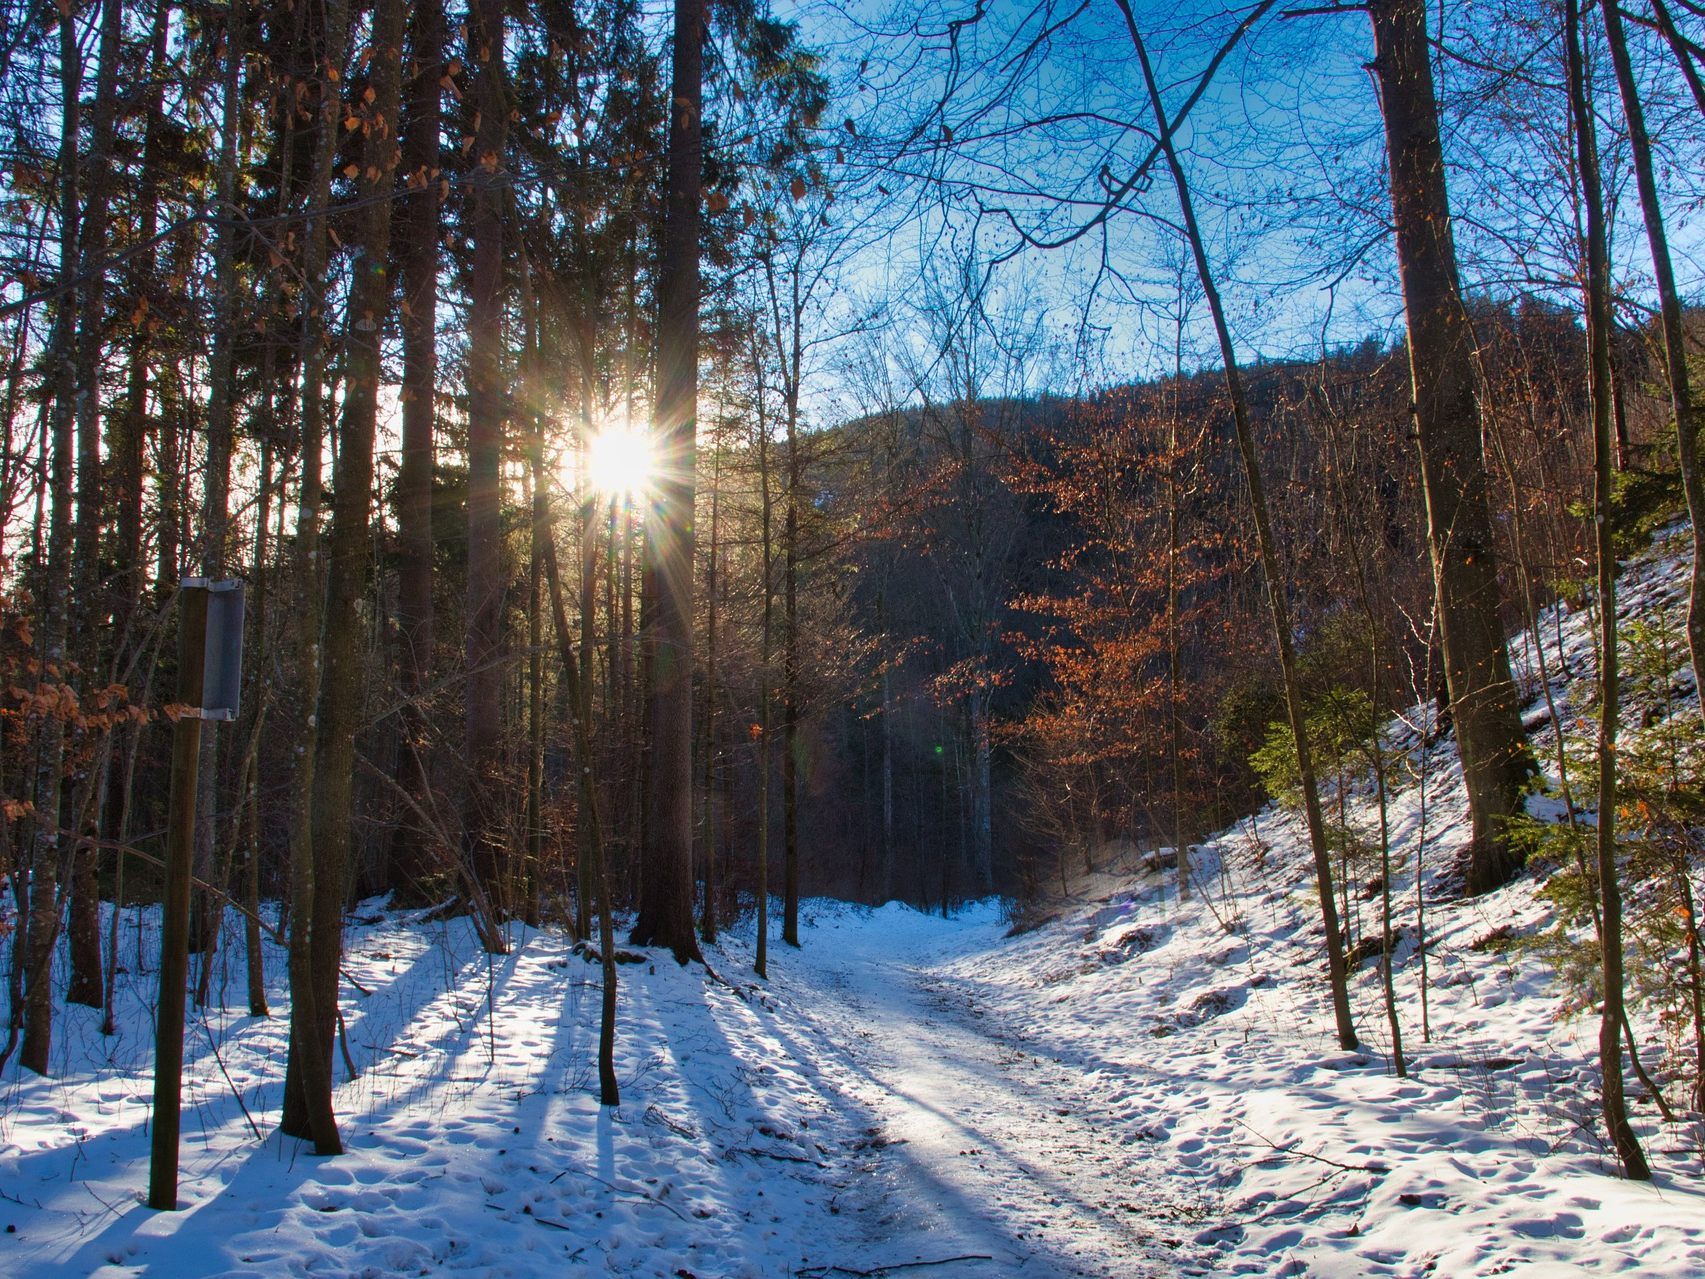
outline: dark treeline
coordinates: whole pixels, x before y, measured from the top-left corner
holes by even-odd
[[[685,961],[737,915],[756,912],[759,975],[814,893],[939,908],[997,893],[1032,902],[1129,850],[1171,848],[1180,893],[1191,891],[1189,847],[1269,793],[1296,799],[1310,832],[1338,1040],[1354,1047],[1344,965],[1360,934],[1341,819],[1351,723],[1430,701],[1458,741],[1473,833],[1455,873],[1464,892],[1495,890],[1522,869],[1521,803],[1536,771],[1506,640],[1553,600],[1604,600],[1602,649],[1615,655],[1614,540],[1684,507],[1701,530],[1686,326],[1653,159],[1697,158],[1700,53],[1661,4],[1625,33],[1619,11],[1513,4],[1543,64],[1478,23],[1459,36],[1464,66],[1501,80],[1478,95],[1440,92],[1419,0],[1367,4],[1379,94],[1363,191],[1387,250],[1351,255],[1402,300],[1403,330],[1304,360],[1239,362],[1214,221],[1232,197],[1196,190],[1181,127],[1231,50],[1276,13],[1271,2],[1232,14],[1194,81],[1159,76],[1141,17],[1123,1],[1087,7],[1142,118],[1109,147],[1094,198],[1043,164],[1022,208],[994,205],[983,152],[1079,115],[981,133],[991,83],[1019,103],[1041,58],[1005,62],[976,43],[1000,17],[979,6],[905,54],[877,44],[844,84],[806,32],[751,0],[446,5],[440,0],[67,0],[53,7],[0,1],[0,591],[0,791],[11,1058],[47,1074],[59,996],[111,1015],[121,907],[160,899],[182,579],[243,577],[250,603],[242,718],[204,732],[195,833],[194,998],[218,1003],[240,971],[251,1013],[267,1015],[266,935],[288,943],[291,1032],[283,1127],[329,1153],[342,1148],[331,1098],[344,912],[361,897],[471,918],[488,950],[506,949],[513,921],[569,929],[604,966],[604,1100],[614,1102],[615,919]],[[1087,392],[1076,349],[989,282],[1008,258],[956,233],[968,207],[1042,254],[1141,208],[1168,237],[1171,375]],[[1567,229],[1477,205],[1474,252],[1519,263],[1489,288],[1463,289],[1443,127],[1473,112],[1565,149]],[[1607,1127],[1631,1176],[1644,1168],[1621,1113],[1615,661],[1601,661],[1594,918],[1603,981]],[[1617,118],[1602,152],[1652,271],[1611,240],[1593,120]],[[940,96],[901,128],[904,68],[947,50]],[[925,262],[869,264],[900,226],[927,227]],[[1704,566],[1687,628],[1695,669],[1705,668]],[[1489,165],[1525,153],[1475,136]]]

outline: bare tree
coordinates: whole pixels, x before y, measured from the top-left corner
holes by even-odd
[[[1369,0],[1376,52],[1373,63],[1385,125],[1392,213],[1407,322],[1417,447],[1421,465],[1446,677],[1473,827],[1466,869],[1466,890],[1479,894],[1506,883],[1520,867],[1520,858],[1506,838],[1502,823],[1519,810],[1524,785],[1532,770],[1505,641],[1475,374],[1475,336],[1461,297],[1423,0]]]
[[[1594,456],[1593,510],[1596,529],[1599,711],[1597,754],[1599,801],[1595,842],[1600,910],[1601,1011],[1599,1049],[1602,1077],[1601,1110],[1613,1148],[1628,1178],[1647,1181],[1652,1175],[1627,1115],[1621,1060],[1624,995],[1622,905],[1617,858],[1616,827],[1619,690],[1616,599],[1616,561],[1611,510],[1614,461],[1610,391],[1610,344],[1612,339],[1608,237],[1595,124],[1588,85],[1579,0],[1565,0],[1566,52],[1569,99],[1586,225],[1585,270]]]

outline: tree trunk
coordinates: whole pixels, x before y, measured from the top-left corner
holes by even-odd
[[[524,854],[519,882],[521,919],[528,927],[538,927],[544,878],[542,873],[544,788],[543,783],[544,747],[543,629],[544,587],[543,542],[548,535],[548,508],[544,462],[544,422],[537,407],[541,393],[539,324],[532,266],[523,251],[519,274],[522,333],[519,382],[520,430],[528,462],[526,485],[530,516],[527,573],[527,663],[521,676],[526,728],[525,800],[522,827]]]
[[[474,70],[477,123],[473,147],[467,232],[473,245],[469,288],[468,419],[468,547],[465,649],[466,691],[466,756],[470,771],[463,829],[465,855],[478,894],[492,906],[480,927],[488,950],[501,951],[504,946],[496,926],[504,907],[504,866],[501,630],[505,590],[500,509],[502,441],[505,415],[503,221],[506,186],[504,167],[509,106],[504,57],[504,10],[498,0],[474,0],[468,25],[468,63]]]
[[[1155,75],[1128,0],[1117,0],[1141,63],[1147,94],[1176,190],[1184,226],[1220,346],[1226,387],[1255,523],[1273,630],[1279,655],[1288,718],[1297,759],[1298,774],[1313,855],[1324,932],[1330,992],[1339,1044],[1347,1051],[1358,1046],[1349,1004],[1347,968],[1333,892],[1329,850],[1298,683],[1289,609],[1276,541],[1273,536],[1259,453],[1248,414],[1247,401],[1231,335],[1194,211],[1186,175],[1179,160]],[[1264,2],[1247,21],[1272,7]]]
[[[1477,354],[1474,334],[1462,302],[1449,210],[1437,106],[1427,44],[1425,0],[1374,0],[1370,7],[1376,52],[1374,62],[1386,132],[1392,208],[1407,324],[1416,435],[1420,459],[1447,683],[1473,827],[1466,866],[1466,891],[1478,895],[1508,882],[1521,868],[1520,854],[1507,839],[1502,825],[1519,810],[1525,783],[1532,770],[1506,647],[1475,381]]]
[[[585,678],[581,679],[575,713],[590,735],[593,712],[592,681],[598,565],[598,498],[585,465],[581,467],[580,482],[584,490],[579,496],[579,652]],[[590,456],[593,432],[593,394],[597,373],[595,335],[584,324],[579,328],[580,382],[580,421],[579,442],[585,459]],[[578,886],[582,901],[589,903],[590,874],[604,852],[591,846],[593,831],[585,821],[577,824],[576,865],[584,870]],[[587,758],[578,761],[581,768],[592,768],[594,760]],[[589,910],[589,905],[580,908],[583,915]]]
[[[1660,306],[1666,371],[1670,389],[1682,483],[1689,513],[1693,557],[1686,631],[1695,684],[1696,700],[1705,716],[1705,481],[1701,480],[1697,454],[1697,426],[1692,403],[1681,298],[1678,293],[1663,214],[1656,185],[1652,149],[1619,9],[1615,3],[1607,3],[1602,10],[1629,134],[1629,140]]]
[[[1700,113],[1705,115],[1705,82],[1695,64],[1693,50],[1677,28],[1673,17],[1663,0],[1650,0],[1658,28],[1667,43],[1688,86]]]
[[[217,193],[220,216],[213,243],[214,293],[211,320],[208,403],[201,529],[201,572],[209,578],[220,578],[228,568],[230,471],[233,445],[235,334],[237,207],[236,196],[239,138],[242,126],[241,80],[245,39],[242,7],[233,3],[227,11],[224,34],[225,56]],[[204,883],[217,883],[222,875],[217,863],[221,806],[218,784],[221,766],[220,732],[204,733],[199,763],[194,875]],[[217,946],[222,911],[216,899],[198,888],[193,893],[189,951],[204,955],[203,971]]]
[[[618,993],[612,899],[597,800],[596,780],[589,762],[593,757],[590,723],[580,715],[582,688],[591,673],[591,649],[583,646],[577,659],[571,642],[554,542],[548,535],[542,542],[551,599],[554,627],[573,714],[576,759],[580,762],[578,796],[593,862],[592,876],[598,887],[599,902],[600,954],[602,978],[599,1056],[600,1105],[613,1106],[620,1104],[619,1084],[614,1067],[614,1043]],[[535,470],[535,486],[543,488],[543,470]]]
[[[144,449],[147,430],[147,400],[153,354],[150,339],[150,326],[145,322],[132,330],[124,407],[110,414],[109,464],[112,476],[108,494],[109,505],[116,508],[115,584],[119,595],[114,627],[120,636],[127,636],[142,596],[146,575],[142,559]],[[150,245],[158,230],[160,155],[165,125],[164,94],[171,0],[157,0],[151,33],[142,153],[138,173],[139,241]],[[153,280],[158,253],[151,246],[135,261],[138,279]]]
[[[97,86],[91,113],[90,146],[81,163],[90,174],[78,237],[82,279],[81,320],[77,358],[77,520],[74,549],[76,606],[79,614],[75,647],[86,687],[95,685],[102,668],[105,608],[100,539],[105,514],[100,455],[101,353],[105,334],[105,257],[122,11],[120,0],[104,0],[101,10]],[[68,935],[70,967],[67,1002],[97,1008],[104,1005],[97,847],[79,842],[72,853]],[[107,772],[103,748],[96,763],[78,779],[71,808],[77,835],[97,834]]]
[[[343,1151],[331,1100],[331,1047],[322,1029],[336,1007],[319,1010],[318,980],[327,946],[341,947],[341,937],[326,940],[319,935],[316,906],[322,899],[315,827],[318,736],[315,725],[322,683],[320,557],[320,516],[326,404],[326,292],[331,179],[343,114],[337,79],[348,64],[349,21],[348,0],[327,0],[318,41],[310,41],[317,70],[317,117],[312,171],[303,200],[305,211],[301,321],[301,472],[296,535],[296,565],[299,577],[298,649],[302,670],[301,702],[305,707],[297,744],[296,808],[292,833],[288,969],[291,998],[289,1043],[280,1129],[288,1135],[312,1139],[318,1154],[333,1155]]]
[[[980,689],[971,694],[968,721],[970,736],[970,828],[971,893],[977,898],[985,897],[994,891],[992,822],[993,817],[992,772],[992,747],[988,693]]]
[[[409,195],[398,203],[394,241],[401,280],[402,313],[401,457],[394,493],[398,548],[398,630],[400,691],[398,781],[404,794],[430,814],[436,810],[436,789],[432,786],[428,720],[423,702],[432,681],[435,637],[433,499],[436,405],[439,247],[444,184],[440,166],[441,103],[446,37],[442,0],[417,0],[411,10],[411,47],[413,67],[403,125],[401,170]],[[444,869],[432,854],[431,835],[417,823],[400,821],[391,836],[386,879],[397,903],[424,904],[429,876]]]
[[[769,876],[771,667],[773,651],[773,503],[770,478],[769,422],[764,410],[764,390],[760,361],[753,361],[760,370],[757,401],[758,457],[760,496],[760,561],[762,585],[760,656],[757,673],[759,720],[753,739],[757,758],[756,929],[754,972],[760,978],[767,979],[769,919]]]
[[[711,480],[711,497],[706,589],[707,602],[703,850],[703,894],[701,904],[700,933],[705,942],[714,944],[717,934],[717,825],[716,821],[719,717],[717,706],[718,611],[720,580],[718,572],[721,470],[722,449],[719,442],[715,446],[715,458]]]
[[[884,904],[893,896],[895,825],[894,794],[893,732],[892,657],[888,650],[884,613],[886,588],[878,599],[878,630],[883,642],[880,692],[881,704],[882,844],[879,854],[875,897],[878,904]]]
[[[43,687],[69,681],[68,643],[73,533],[73,469],[75,430],[78,239],[78,150],[81,85],[81,64],[73,12],[69,6],[61,14],[59,34],[62,89],[60,165],[60,287],[49,359],[54,395],[47,439],[49,518],[45,571],[40,580],[40,598],[46,605],[40,635]],[[49,1071],[52,1029],[52,969],[63,911],[60,892],[62,839],[59,835],[65,719],[56,713],[43,716],[39,732],[35,790],[36,825],[32,837],[24,994],[24,1031],[19,1060],[25,1068],[45,1076]]]
[[[669,947],[681,963],[699,958],[692,908],[692,629],[694,484],[700,279],[699,271],[702,78],[705,0],[675,0],[673,59],[664,217],[658,279],[658,357],[657,430],[661,463],[657,498],[645,530],[649,574],[656,592],[650,624],[644,629],[649,663],[646,718],[649,738],[640,910],[632,935],[634,943]]]
[[[783,942],[798,948],[800,942],[798,927],[800,896],[798,825],[800,748],[799,731],[800,667],[797,587],[798,581],[799,494],[801,467],[797,427],[798,351],[796,345],[788,373],[788,398],[786,415],[787,487],[783,533],[783,671],[782,675],[784,890]]]
[[[260,877],[262,830],[258,742],[271,706],[270,653],[267,587],[270,558],[269,520],[273,477],[273,450],[270,438],[263,438],[261,456],[250,591],[253,604],[253,633],[257,640],[250,661],[249,693],[254,726],[244,775],[240,780],[237,822],[247,817],[243,892],[247,998],[251,1017],[269,1017],[261,920]],[[270,373],[275,358],[270,346],[263,367]],[[271,391],[265,393],[268,414],[271,406]]]
[[[1611,514],[1614,450],[1611,425],[1610,372],[1611,309],[1608,241],[1593,114],[1587,84],[1578,0],[1566,0],[1567,75],[1586,228],[1585,263],[1590,389],[1594,447],[1594,510],[1597,552],[1599,707],[1597,758],[1599,803],[1595,840],[1598,882],[1603,924],[1600,941],[1602,1000],[1599,1045],[1602,1074],[1601,1110],[1612,1146],[1628,1178],[1650,1180],[1650,1170],[1627,1116],[1622,1069],[1622,1024],[1625,1016],[1621,893],[1616,857],[1617,776],[1616,759],[1619,711],[1615,560]]]

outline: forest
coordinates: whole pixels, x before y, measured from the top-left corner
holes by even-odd
[[[1697,454],[1705,348],[1705,9],[1695,0],[1185,0],[932,0],[53,0],[0,0],[0,956],[7,985],[0,1105],[0,1272],[26,1274],[418,1273],[687,1275],[1146,1274],[1700,1273],[1705,1244],[1705,481]]]

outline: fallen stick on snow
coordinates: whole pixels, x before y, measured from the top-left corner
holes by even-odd
[[[852,1276],[862,1279],[871,1279],[899,1271],[947,1265],[963,1261],[981,1261],[994,1260],[989,1254],[964,1254],[932,1260],[920,1260],[887,1264],[870,1269],[858,1269],[834,1264],[801,1268],[792,1273],[801,1279],[823,1279],[827,1276],[836,1274]]]

